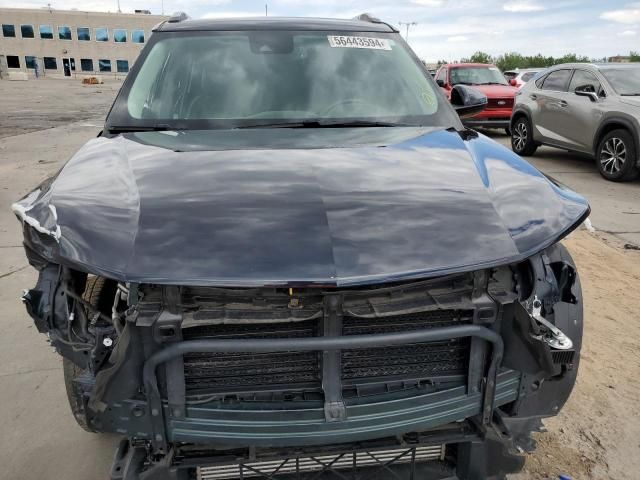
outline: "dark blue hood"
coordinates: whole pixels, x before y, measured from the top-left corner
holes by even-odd
[[[13,207],[28,225],[25,243],[52,261],[124,281],[181,284],[249,286],[253,285],[318,284],[345,285],[426,277],[519,261],[559,240],[589,213],[585,199],[555,184],[510,151],[483,136],[440,130],[408,128],[356,128],[352,129],[281,129],[135,134],[91,140],[67,164],[54,179]]]

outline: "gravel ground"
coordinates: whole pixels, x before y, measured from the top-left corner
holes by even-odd
[[[576,388],[560,415],[545,422],[547,431],[536,435],[538,450],[528,457],[525,473],[514,478],[520,480],[536,480],[554,478],[563,473],[571,475],[574,480],[638,480],[640,470],[640,412],[637,405],[640,395],[640,329],[637,311],[640,298],[640,252],[624,249],[622,244],[614,238],[581,230],[575,233],[565,242],[576,262],[581,279],[585,302],[585,323],[584,340]]]

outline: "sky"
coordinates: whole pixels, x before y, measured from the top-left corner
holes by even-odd
[[[640,50],[640,2],[613,0],[394,0],[120,0],[120,7],[123,12],[131,12],[135,9],[148,9],[155,14],[184,11],[193,18],[218,17],[263,16],[267,2],[269,16],[308,16],[338,18],[351,18],[366,11],[399,28],[406,34],[406,27],[400,23],[416,22],[409,29],[409,43],[419,56],[429,62],[439,60],[454,60],[467,57],[479,50],[495,55],[510,52],[559,56],[572,53],[598,58],[620,54],[628,54],[630,50]],[[0,0],[0,7],[42,8],[50,1],[52,8],[100,11],[117,11],[118,0]]]

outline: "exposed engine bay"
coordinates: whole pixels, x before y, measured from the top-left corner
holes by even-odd
[[[162,478],[170,469],[174,478],[191,478],[194,458],[198,458],[200,471],[222,479],[229,452],[250,470],[274,466],[259,459],[296,446],[294,472],[317,471],[318,448],[331,457],[323,445],[338,444],[352,452],[354,463],[374,440],[378,450],[404,452],[397,463],[409,468],[411,456],[423,451],[444,465],[455,456],[459,478],[478,478],[463,475],[459,456],[488,455],[495,435],[508,440],[514,452],[532,448],[530,432],[538,427],[540,419],[558,412],[575,383],[582,325],[580,290],[575,269],[563,246],[556,246],[519,264],[420,281],[346,288],[321,287],[223,288],[121,283],[42,261],[36,254],[28,257],[41,273],[36,287],[24,293],[23,300],[38,328],[64,358],[67,387],[75,418],[87,430],[117,432],[129,438],[122,446],[120,468],[146,475],[139,478]],[[499,474],[522,462],[521,456],[503,451],[499,461],[485,467],[484,475]],[[438,431],[444,434],[434,445],[432,435]]]

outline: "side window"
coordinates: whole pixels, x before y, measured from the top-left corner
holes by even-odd
[[[144,30],[133,30],[131,33],[131,39],[133,43],[144,43],[145,41]]]
[[[596,94],[601,95],[603,91],[600,83],[596,76],[589,72],[582,70],[576,70],[573,76],[569,86],[569,92],[574,92],[578,88],[584,89],[586,91],[591,91]]]
[[[22,38],[35,38],[33,26],[31,25],[21,25],[21,30]]]
[[[15,38],[16,36],[15,30],[15,26],[11,24],[2,24],[2,28],[3,36],[7,38]]]
[[[437,81],[440,80],[446,84],[447,82],[447,69],[445,68],[441,68],[437,75],[436,79]]]
[[[91,59],[82,59],[80,60],[81,64],[81,70],[84,71],[92,72],[94,69],[93,64],[93,60]]]
[[[562,69],[551,72],[547,75],[542,84],[542,90],[561,91],[567,91],[567,87],[571,74],[571,70],[566,69]]]
[[[528,72],[524,74],[523,73],[521,80],[526,83],[527,82],[533,78],[537,73],[538,72]]]

